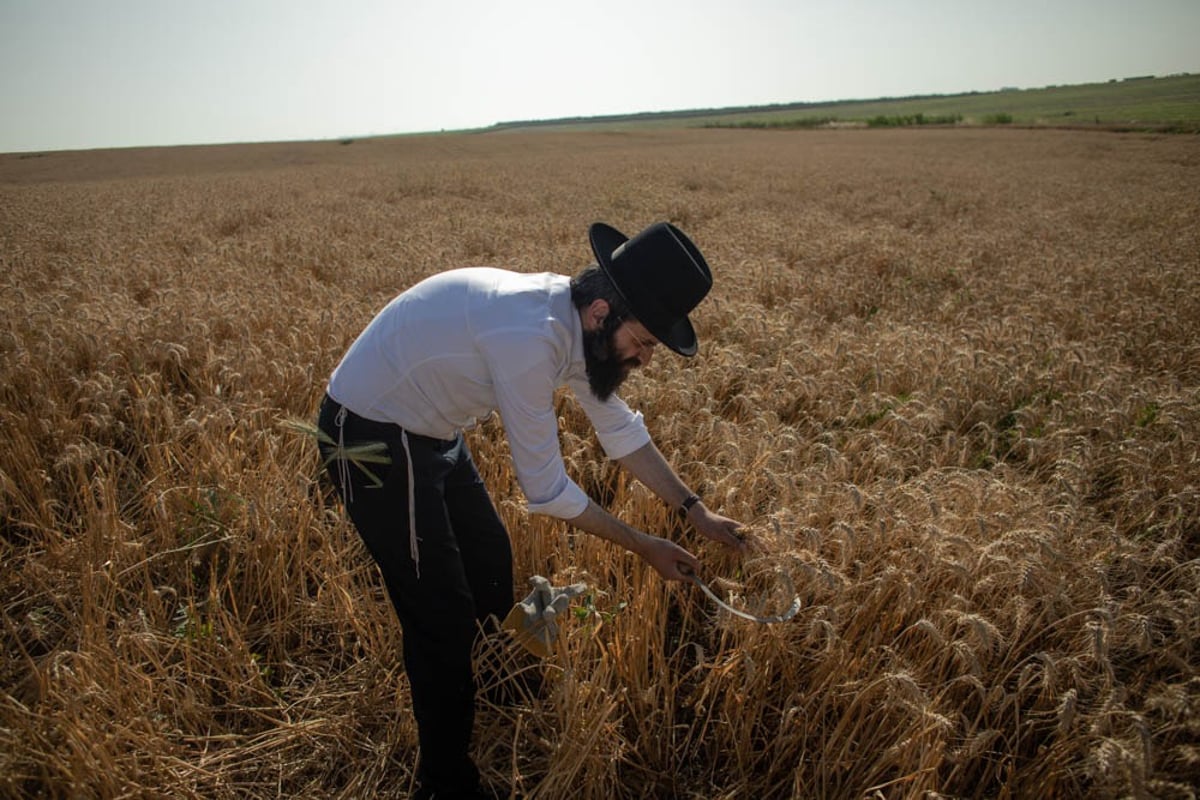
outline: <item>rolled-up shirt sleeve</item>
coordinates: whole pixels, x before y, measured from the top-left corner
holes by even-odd
[[[622,458],[649,443],[651,438],[641,413],[633,411],[622,399],[615,395],[604,401],[600,401],[592,394],[585,378],[572,378],[568,384],[592,424],[598,439],[607,456],[614,460]]]
[[[530,512],[569,520],[585,512],[589,502],[587,494],[568,476],[562,455],[554,393],[564,383],[571,389],[590,422],[607,457],[617,460],[651,442],[643,417],[615,395],[602,402],[592,395],[582,368],[564,375],[562,366],[571,345],[552,325],[532,335],[527,327],[506,328],[493,328],[477,342],[489,368],[495,401],[509,445],[514,471]]]
[[[589,500],[585,492],[567,475],[559,443],[557,417],[554,407],[555,380],[533,359],[525,359],[528,369],[510,371],[503,375],[493,375],[498,408],[509,445],[513,465],[519,485],[526,498],[529,511],[565,519],[575,518],[586,510]]]

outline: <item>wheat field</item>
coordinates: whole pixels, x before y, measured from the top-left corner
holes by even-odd
[[[324,483],[315,445],[281,423],[313,417],[329,370],[376,310],[405,286],[444,268],[481,264],[570,274],[590,261],[586,225],[602,219],[629,233],[660,219],[675,222],[700,245],[715,273],[714,291],[693,315],[702,349],[691,361],[663,353],[622,392],[645,416],[660,449],[712,508],[744,522],[760,547],[744,560],[702,542],[646,490],[608,463],[571,398],[560,399],[563,452],[579,484],[632,524],[675,538],[699,554],[717,591],[748,608],[772,609],[783,572],[804,604],[788,624],[759,627],[719,611],[693,586],[665,583],[633,556],[523,508],[497,424],[487,421],[468,438],[513,538],[518,597],[532,574],[589,585],[550,658],[538,662],[501,639],[481,642],[477,657],[543,676],[542,690],[503,707],[480,701],[476,754],[486,782],[505,795],[529,798],[1196,798],[1200,776],[1200,138],[1106,133],[949,129],[777,132],[694,130],[417,136],[354,141],[0,156],[0,641],[0,795],[17,798],[404,798],[410,790],[417,742],[399,658],[400,631],[369,558]]]

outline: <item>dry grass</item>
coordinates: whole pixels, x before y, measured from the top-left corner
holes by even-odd
[[[416,739],[397,657],[399,632],[364,551],[319,484],[316,450],[278,425],[287,416],[312,417],[327,372],[373,312],[408,283],[443,268],[478,263],[570,273],[589,259],[583,231],[596,218],[630,231],[659,218],[677,222],[706,250],[718,283],[697,317],[703,351],[693,362],[660,357],[627,393],[646,413],[661,449],[714,507],[749,524],[769,546],[761,566],[788,570],[806,605],[788,625],[755,626],[715,614],[696,589],[665,585],[636,559],[545,518],[527,518],[493,427],[471,434],[477,457],[513,534],[517,574],[589,581],[596,591],[550,661],[536,665],[492,642],[479,655],[545,673],[545,691],[514,708],[483,707],[477,724],[484,777],[527,797],[1194,797],[1200,780],[1200,141],[1193,138],[1052,132],[900,131],[779,134],[726,131],[418,137],[362,142],[0,157],[0,642],[0,794],[16,797],[405,797]],[[604,463],[576,406],[563,400],[564,446],[579,482],[631,521],[701,549],[713,576],[739,577],[734,558],[698,543],[647,492]]]

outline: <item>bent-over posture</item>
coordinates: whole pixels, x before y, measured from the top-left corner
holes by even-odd
[[[682,580],[699,565],[694,555],[667,539],[630,527],[594,503],[567,474],[560,450],[553,394],[561,386],[571,387],[606,453],[710,539],[740,548],[736,522],[710,511],[669,466],[651,440],[641,416],[615,394],[632,369],[647,365],[659,344],[688,358],[697,352],[697,337],[688,315],[712,288],[711,271],[699,250],[679,229],[667,223],[654,224],[631,239],[601,222],[588,229],[596,263],[571,278],[555,274],[523,274],[486,267],[451,270],[423,280],[389,302],[358,336],[331,375],[318,423],[331,442],[321,446],[349,516],[378,565],[403,630],[403,655],[419,732],[418,797],[480,797],[479,774],[469,754],[476,691],[470,656],[477,633],[503,619],[514,603],[510,540],[474,465],[461,431],[498,411],[509,445],[514,470],[531,512],[552,515],[640,555],[667,580]],[[383,474],[369,475],[339,449],[368,442],[384,442],[392,461]]]

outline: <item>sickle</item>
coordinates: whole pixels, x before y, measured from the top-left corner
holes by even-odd
[[[785,622],[794,617],[801,607],[801,601],[798,595],[794,596],[791,606],[784,613],[765,617],[759,617],[731,606],[725,602],[708,587],[688,565],[678,561],[677,566],[680,572],[689,578],[696,585],[711,599],[724,609],[738,617],[759,623],[768,624]],[[784,576],[790,587],[791,581]]]

